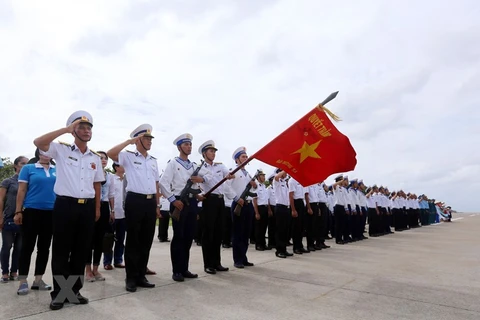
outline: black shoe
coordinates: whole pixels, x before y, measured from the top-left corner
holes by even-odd
[[[313,248],[316,250],[319,251],[323,248],[321,246],[317,245]],[[310,251],[312,251],[311,249]]]
[[[201,242],[199,241],[195,241],[197,246],[201,246]]]
[[[292,246],[293,245],[289,240],[287,243],[287,246]]]
[[[161,243],[166,242],[170,242],[170,240],[168,239],[159,239],[159,240]]]
[[[222,244],[222,248],[230,248],[233,247],[229,244]]]
[[[265,251],[265,247],[260,246],[256,246],[256,250],[259,251]]]
[[[250,244],[256,244],[256,241],[254,240],[250,240]]]
[[[206,273],[211,274],[216,274],[216,270],[215,269],[210,267],[207,267],[204,269]]]
[[[240,268],[240,269],[244,268],[244,265],[240,263],[234,263],[234,265],[236,268]]]
[[[295,255],[296,254],[300,254],[301,256],[302,252],[299,250],[294,250]]]
[[[58,310],[63,308],[64,304],[65,303],[55,299],[53,299],[50,304],[50,309],[53,310]]]
[[[182,274],[184,278],[198,278],[198,274],[191,273],[191,272],[187,270],[187,271]]]
[[[267,250],[271,250],[276,247],[274,246],[269,245],[264,249]]]
[[[126,280],[126,291],[131,292],[136,292],[137,288],[136,282],[132,280]]]
[[[368,239],[368,237],[362,235],[362,240],[364,240]]]
[[[308,252],[309,251],[313,251],[313,252],[317,249],[315,248],[316,247],[311,246],[307,247]]]
[[[287,257],[291,256],[295,255],[294,254],[287,251],[284,252],[284,253]]]
[[[180,273],[175,273],[172,275],[172,279],[175,281],[179,282],[183,282],[184,280],[184,276]]]
[[[284,254],[286,253],[277,252],[275,253],[276,257],[281,258],[285,258],[288,257]]]
[[[301,251],[303,253],[309,253],[310,251],[304,248],[302,248],[298,250]]]
[[[342,240],[338,240],[340,241],[336,241],[336,244],[343,245],[346,243]]]
[[[214,269],[217,271],[222,272],[229,271],[229,268],[227,267],[221,266],[223,265],[219,265]]]
[[[319,246],[323,249],[331,248],[329,247],[331,246],[329,246],[324,243]]]
[[[254,264],[250,262],[246,261],[248,262],[246,262],[242,265],[246,266],[251,267],[249,266],[254,266]]]
[[[331,240],[333,238],[330,236],[328,236],[324,239]]]
[[[87,304],[89,303],[89,299],[85,297],[84,297],[79,293],[78,292],[75,296],[77,299],[77,301],[72,302],[71,300],[70,303],[75,304]]]
[[[154,283],[150,283],[146,278],[144,278],[140,280],[136,283],[138,287],[148,288],[152,288],[156,286],[155,285]]]

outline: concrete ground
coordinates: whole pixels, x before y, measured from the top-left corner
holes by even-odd
[[[46,292],[31,292],[26,296],[17,296],[18,281],[0,285],[0,319],[231,319],[324,319],[347,320],[430,319],[441,320],[480,319],[480,260],[478,238],[480,227],[480,214],[457,214],[454,223],[442,223],[342,246],[334,244],[332,240],[328,241],[332,248],[285,259],[276,258],[273,251],[258,252],[250,245],[248,257],[256,266],[243,269],[234,269],[230,249],[222,249],[223,264],[231,268],[229,272],[212,275],[203,272],[201,248],[193,245],[190,270],[198,273],[200,278],[178,283],[171,280],[169,245],[155,240],[151,252],[149,267],[158,273],[148,278],[157,285],[152,289],[140,289],[135,293],[127,293],[124,288],[124,270],[102,271],[106,278],[105,282],[86,283],[81,293],[90,299],[89,305],[66,305],[62,310],[54,311],[49,310],[50,295]],[[51,283],[51,271],[47,269],[46,282]]]

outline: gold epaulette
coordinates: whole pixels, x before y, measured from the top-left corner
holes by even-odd
[[[60,141],[58,141],[58,143],[64,145],[68,147],[71,147],[72,145],[68,143]]]
[[[214,162],[214,164],[218,164],[219,165],[223,163],[221,162]]]

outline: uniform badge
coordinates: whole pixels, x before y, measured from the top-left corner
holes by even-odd
[[[91,168],[94,170],[96,170],[96,164],[92,162],[91,164]]]

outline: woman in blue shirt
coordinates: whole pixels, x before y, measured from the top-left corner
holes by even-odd
[[[19,262],[19,277],[20,283],[16,294],[23,295],[28,294],[28,285],[27,278],[29,271],[32,254],[36,243],[37,247],[37,254],[34,274],[35,278],[31,287],[32,290],[51,290],[51,286],[45,283],[42,279],[44,273],[49,259],[49,249],[51,244],[52,234],[52,213],[56,196],[53,190],[56,179],[56,170],[51,159],[47,156],[41,155],[37,148],[35,155],[36,162],[24,166],[19,175],[19,186],[16,201],[16,206],[15,223],[21,226],[23,241]]]

